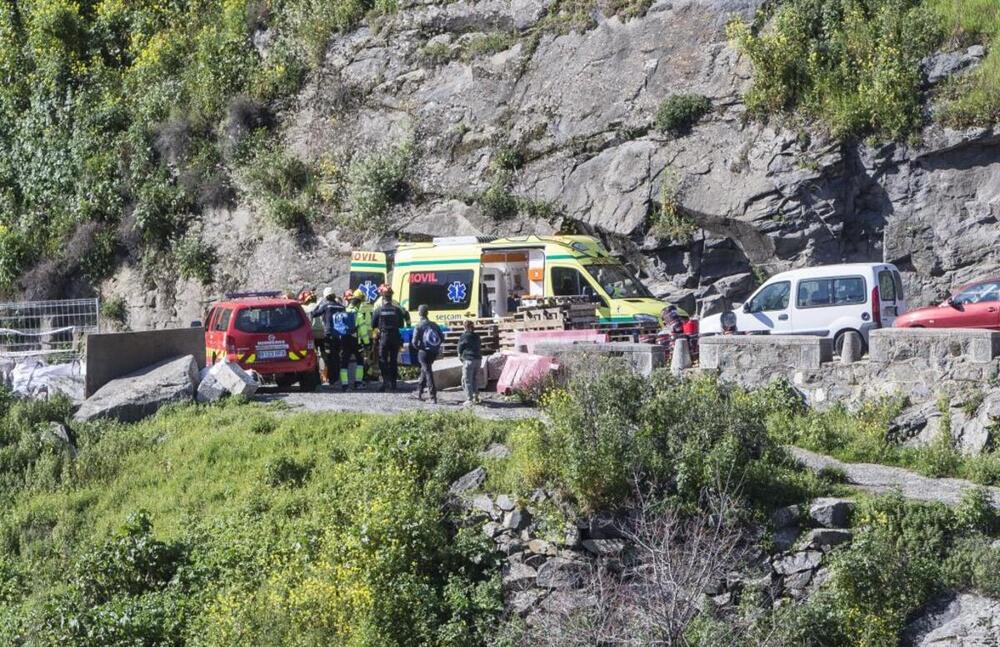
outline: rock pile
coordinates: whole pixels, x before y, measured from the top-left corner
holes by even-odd
[[[821,586],[829,578],[829,572],[822,564],[824,555],[837,546],[849,543],[854,537],[847,528],[854,505],[849,499],[820,498],[813,501],[805,511],[796,506],[781,508],[773,513],[771,520],[775,530],[774,542],[779,552],[770,558],[769,565],[771,571],[768,582],[771,593],[776,602],[785,597],[797,600],[804,598]],[[812,527],[802,537],[802,530],[806,525]]]
[[[510,611],[524,618],[535,611],[560,611],[593,603],[583,590],[596,559],[617,559],[625,554],[625,543],[617,532],[614,520],[606,516],[584,519],[564,527],[558,539],[541,537],[537,505],[551,499],[552,494],[538,489],[529,502],[522,502],[509,495],[472,494],[485,480],[485,470],[480,467],[457,480],[450,489],[458,508],[465,513],[463,523],[467,525],[481,525],[483,533],[492,540],[498,552],[504,556],[502,571],[503,588]],[[494,455],[504,455],[499,446],[492,446],[489,451]]]
[[[529,502],[520,501],[507,494],[494,495],[477,492],[486,479],[485,468],[479,467],[455,481],[450,489],[454,509],[461,513],[462,526],[479,526],[503,557],[502,582],[508,610],[531,623],[535,613],[563,613],[598,603],[588,588],[592,576],[600,565],[619,566],[637,558],[621,530],[620,519],[604,513],[567,522],[560,533],[546,527],[545,537],[538,519],[540,504],[559,501],[550,493],[536,489]],[[732,572],[708,585],[703,592],[712,605],[719,608],[734,607],[745,590],[756,590],[776,606],[808,597],[830,577],[823,558],[834,548],[851,542],[854,536],[847,528],[855,504],[848,499],[818,498],[805,509],[794,506],[777,509],[772,516],[778,553],[770,554],[760,551],[747,572]],[[489,450],[492,455],[503,455],[502,446],[494,445]]]

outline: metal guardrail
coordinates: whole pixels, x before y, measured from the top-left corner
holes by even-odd
[[[0,303],[0,359],[17,359],[33,357],[45,357],[50,363],[76,360],[84,357],[84,339],[87,334],[100,332],[100,299],[82,299]]]

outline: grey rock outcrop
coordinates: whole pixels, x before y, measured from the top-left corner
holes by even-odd
[[[853,535],[851,531],[844,529],[819,528],[809,531],[806,535],[804,540],[807,547],[827,551],[832,548],[842,544],[848,543],[853,539]]]
[[[191,355],[160,363],[107,383],[83,403],[74,416],[74,420],[86,422],[102,419],[114,419],[123,422],[136,422],[154,414],[163,406],[172,403],[193,401],[198,383],[199,371],[196,361]]]
[[[583,584],[583,579],[585,570],[584,563],[560,557],[555,557],[546,561],[538,571],[536,585],[541,588],[550,589],[558,589],[575,588]]]
[[[854,502],[848,499],[828,498],[819,498],[812,501],[809,507],[809,517],[816,523],[825,528],[843,528],[849,525],[850,516],[855,506]]]
[[[910,647],[929,647],[941,645],[948,645],[952,647],[976,647],[1000,644],[1000,601],[972,593],[950,593],[937,598],[920,611],[905,629],[901,644]]]
[[[761,4],[756,0],[655,1],[643,16],[630,19],[593,13],[589,24],[559,34],[544,26],[552,0],[403,3],[397,12],[332,39],[321,66],[281,117],[287,150],[304,160],[345,159],[412,137],[419,152],[410,185],[415,199],[392,210],[389,235],[367,243],[392,248],[398,231],[408,236],[550,234],[569,224],[596,233],[633,264],[656,293],[691,307],[697,299],[714,312],[746,297],[757,276],[804,265],[841,261],[892,260],[903,270],[910,304],[927,304],[946,287],[1000,269],[1000,134],[990,129],[958,131],[931,125],[911,144],[844,143],[747,119],[741,97],[752,77],[746,61],[728,43],[724,26],[734,15],[750,19]],[[217,246],[224,285],[258,288],[342,285],[347,272],[352,235],[336,231],[333,217],[320,221],[305,239],[277,229],[247,203],[211,212],[201,222],[201,236]],[[106,294],[125,296],[135,327],[182,323],[199,318],[211,292],[191,280],[163,279],[148,293],[135,268],[125,267],[103,286]],[[508,178],[511,193],[544,214],[492,220],[476,200],[495,178],[492,162],[501,145],[522,151],[524,163]],[[652,126],[657,106],[668,95],[686,92],[708,96],[714,107],[686,137],[667,137]],[[656,237],[649,226],[664,183],[674,186],[679,213],[694,224],[695,235],[682,241]],[[986,53],[974,47],[929,58],[924,69],[930,85],[973,67]],[[475,47],[484,37],[497,44],[487,52]],[[427,57],[428,44],[448,56]]]
[[[485,469],[481,467],[477,468],[467,473],[451,484],[449,492],[454,495],[463,494],[473,490],[477,489],[482,485],[486,478],[486,473]]]

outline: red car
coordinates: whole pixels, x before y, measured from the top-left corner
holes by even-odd
[[[895,327],[960,328],[976,328],[1000,330],[1000,278],[993,278],[966,285],[958,289],[940,305],[911,310],[895,320]]]
[[[207,363],[211,365],[226,358],[247,370],[255,370],[267,380],[274,381],[280,388],[288,388],[297,381],[302,391],[314,391],[320,382],[314,337],[311,322],[298,301],[285,298],[274,292],[227,293],[225,301],[213,304],[206,322],[205,332]]]

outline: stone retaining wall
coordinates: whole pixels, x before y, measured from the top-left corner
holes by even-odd
[[[870,339],[870,358],[847,365],[831,360],[826,354],[820,363],[813,362],[815,350],[804,352],[810,343],[797,337],[773,336],[738,336],[705,338],[701,340],[701,371],[709,371],[726,381],[749,387],[759,386],[782,377],[800,389],[812,405],[821,407],[838,402],[852,404],[883,396],[902,395],[916,403],[935,400],[940,396],[958,397],[973,390],[988,390],[996,383],[1000,374],[1000,334],[987,331],[939,329],[885,329],[872,331]]]
[[[627,361],[635,371],[644,376],[649,376],[654,370],[665,366],[665,347],[655,344],[612,342],[604,343],[561,341],[551,340],[536,343],[534,347],[536,354],[554,357],[558,360],[563,360],[569,356],[576,355],[594,354],[612,357],[620,357]]]
[[[785,336],[735,335],[706,337],[699,341],[701,367],[706,369],[731,370],[740,371],[760,366],[811,369],[819,369],[823,362],[829,362],[833,355],[831,340],[812,336]]]
[[[1000,332],[972,329],[932,329],[910,328],[889,328],[876,330],[870,332],[870,356],[873,361],[885,363],[917,359],[943,368],[960,358],[975,363],[987,363],[1000,356]]]

